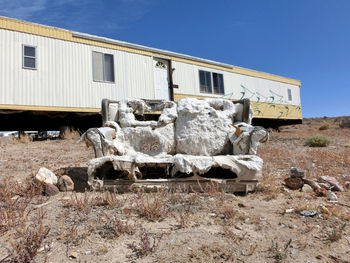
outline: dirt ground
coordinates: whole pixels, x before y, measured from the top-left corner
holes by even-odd
[[[104,192],[83,192],[86,185],[86,172],[88,161],[93,158],[93,150],[73,139],[30,142],[26,141],[0,140],[0,262],[28,262],[33,259],[37,262],[350,262],[350,190],[344,186],[350,178],[350,129],[339,129],[338,118],[304,119],[304,125],[284,126],[280,132],[271,131],[269,141],[260,147],[258,155],[264,159],[263,177],[257,191],[244,195],[221,193],[212,184],[204,193],[168,192],[147,193],[137,192],[123,194]],[[288,189],[283,184],[284,178],[288,177],[291,166],[307,170],[306,178],[315,179],[323,175],[334,176],[345,188],[345,192],[335,192],[338,197],[338,203],[327,202],[327,197],[317,197],[315,193]],[[32,177],[40,167],[46,167],[59,175],[68,174],[76,184],[76,192],[63,192],[51,197],[41,195],[41,186],[33,183]],[[329,147],[309,147],[304,145],[306,139],[317,134],[330,140]],[[301,210],[317,210],[317,214],[312,217],[299,215]],[[327,129],[319,130],[326,123]]]

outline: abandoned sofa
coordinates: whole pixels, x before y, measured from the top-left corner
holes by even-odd
[[[96,190],[106,188],[113,187],[120,191],[126,191],[134,187],[190,187],[201,191],[203,184],[214,184],[225,191],[234,192],[246,192],[254,190],[260,177],[263,163],[262,159],[256,155],[259,143],[267,141],[268,133],[263,127],[252,127],[251,122],[253,113],[249,105],[249,100],[233,102],[225,99],[202,99],[186,98],[177,102],[161,100],[130,99],[118,101],[103,100],[102,107],[103,127],[90,129],[82,135],[81,139],[94,148],[96,158],[90,161],[88,167],[88,182],[91,188]]]

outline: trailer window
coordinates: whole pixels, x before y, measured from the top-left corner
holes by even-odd
[[[93,80],[95,81],[108,82],[114,82],[114,62],[113,55],[109,54],[105,54],[98,52],[93,51],[92,55],[93,61]]]
[[[37,67],[37,54],[36,47],[32,46],[24,45],[22,47],[23,58],[22,67],[26,69],[36,69]]]
[[[292,101],[292,94],[291,89],[288,89],[288,100],[291,101]]]
[[[223,75],[218,73],[212,73],[213,77],[213,81],[214,93],[217,94],[224,94],[224,90]]]
[[[208,71],[199,70],[199,74],[200,90],[201,93],[209,93],[220,94],[224,94],[224,85],[223,74],[217,73],[208,72]]]
[[[211,73],[206,71],[199,70],[200,87],[200,91],[204,93],[212,93],[211,77]]]

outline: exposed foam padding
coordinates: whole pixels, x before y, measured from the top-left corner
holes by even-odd
[[[263,162],[261,158],[255,155],[221,156],[216,156],[212,157],[184,155],[179,154],[174,156],[169,155],[161,157],[137,156],[108,156],[94,159],[90,161],[88,168],[89,184],[93,189],[98,190],[114,187],[119,191],[127,191],[133,188],[142,186],[149,188],[163,186],[170,188],[182,186],[187,187],[192,186],[192,190],[203,191],[201,184],[212,183],[217,184],[217,187],[223,190],[231,192],[246,192],[254,190],[261,175],[261,170]]]

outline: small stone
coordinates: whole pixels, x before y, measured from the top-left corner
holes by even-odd
[[[302,188],[302,192],[311,193],[313,192],[313,188],[309,185],[308,184],[304,184],[304,186]]]
[[[329,190],[331,187],[331,185],[327,183],[319,183],[319,184],[321,187],[327,189],[325,190]]]
[[[291,251],[291,255],[293,255],[293,256],[297,254],[298,252],[299,254],[299,250],[297,249],[292,249]]]
[[[325,183],[329,183],[332,187],[333,185],[333,190],[338,191],[344,192],[344,188],[342,186],[334,177],[330,176],[320,176],[319,181]]]
[[[60,191],[64,192],[69,191],[73,191],[74,189],[74,183],[70,177],[66,175],[64,175],[60,177],[58,181],[58,185],[57,185]]]
[[[321,196],[326,196],[328,195],[328,191],[324,188],[318,188],[316,189],[315,190],[316,196],[323,197]]]
[[[287,209],[286,208],[285,213],[293,213],[294,211],[294,209],[292,208],[291,209]]]
[[[304,183],[309,185],[310,186],[315,190],[316,189],[321,188],[317,182],[313,181],[314,180],[303,179]]]
[[[294,167],[290,169],[290,176],[293,178],[304,178],[306,173],[306,171],[302,169],[298,168],[294,168]]]
[[[329,190],[327,199],[330,201],[337,201],[337,195],[334,193],[330,191]]]
[[[302,188],[304,184],[303,180],[300,178],[294,177],[296,178],[289,177],[284,180],[286,185],[291,189],[296,190]]]
[[[322,214],[331,215],[331,213],[328,209],[328,208],[322,205],[321,207],[320,205],[320,209],[322,213]]]
[[[69,256],[69,258],[74,259],[78,258],[78,254],[75,252],[71,252]]]
[[[350,189],[350,182],[345,182],[345,188]]]
[[[49,183],[45,183],[44,186],[44,194],[47,196],[53,196],[59,193],[59,189],[54,185]]]
[[[311,217],[315,216],[318,212],[318,210],[302,210],[304,211],[300,211],[300,215],[304,216]]]
[[[56,175],[51,171],[48,169],[44,167],[41,167],[37,173],[35,177],[36,180],[43,183],[47,183],[56,185],[58,181],[58,179]]]

